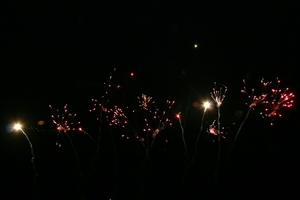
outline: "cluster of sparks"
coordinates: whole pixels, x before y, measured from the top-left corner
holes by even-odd
[[[142,95],[141,97],[138,97],[139,103],[139,107],[141,107],[143,109],[147,111],[150,111],[151,112],[151,110],[149,110],[148,106],[151,104],[154,104],[155,102],[156,101],[152,101],[152,97],[148,96],[147,98],[147,95],[143,94]]]
[[[291,92],[289,92],[289,88],[287,88],[283,90],[279,88],[279,85],[280,81],[277,77],[277,88],[273,89],[271,89],[270,96],[270,100],[267,100],[265,103],[266,106],[265,111],[265,115],[269,117],[273,117],[277,116],[281,117],[282,115],[282,113],[280,113],[280,109],[283,108],[288,108],[292,107],[293,103],[293,98],[296,96]]]
[[[96,110],[100,110],[104,112],[108,112],[109,109],[105,107],[110,101],[110,98],[109,98],[116,90],[121,88],[120,84],[113,87],[112,81],[113,77],[114,76],[109,76],[109,79],[107,83],[105,81],[104,83],[104,87],[106,87],[104,94],[101,97],[101,101],[100,101],[96,99],[92,99],[93,104],[93,108],[89,110],[89,112],[96,111]],[[116,72],[116,68],[114,68],[114,73]]]
[[[89,110],[89,112],[96,111],[96,110],[100,110],[104,112],[106,112],[109,110],[107,108],[102,105],[104,104],[95,99],[91,99],[91,100],[93,103],[93,108]]]
[[[220,135],[221,138],[225,138],[223,130],[224,130],[224,127],[221,127],[219,131],[216,125],[215,126],[216,120],[215,120],[212,122],[213,123],[209,125],[207,129],[207,133],[212,135],[216,136]]]
[[[251,94],[249,94],[246,88],[246,84],[245,80],[243,80],[244,84],[244,88],[240,91],[243,93],[249,98],[250,102],[249,105],[248,103],[246,104],[250,107],[248,108],[253,108],[261,104],[264,104],[266,101],[267,94],[266,89],[271,83],[272,82],[265,82],[263,78],[261,81],[261,83],[263,86],[262,90],[260,94],[255,94],[255,90],[253,89],[251,90]]]
[[[225,99],[225,95],[227,90],[227,88],[225,85],[224,88],[225,88],[223,92],[222,90],[223,86],[222,88],[221,86],[219,90],[216,89],[216,83],[214,83],[215,85],[214,89],[213,87],[213,92],[211,92],[211,96],[212,98],[215,102],[217,107],[220,107],[221,106],[224,99]]]
[[[110,124],[108,125],[115,126],[119,126],[123,128],[125,128],[125,127],[128,123],[128,119],[124,112],[123,112],[122,108],[120,108],[117,106],[115,106],[114,109],[110,109],[109,112],[111,112],[113,116],[112,115],[112,120],[110,120]]]
[[[81,122],[76,122],[75,124],[72,120],[76,117],[76,114],[72,114],[68,112],[67,105],[66,103],[63,108],[63,111],[60,115],[59,111],[60,113],[59,109],[56,110],[58,114],[51,115],[52,121],[56,126],[56,128],[58,132],[66,134],[68,131],[75,130],[79,130],[81,129],[77,128],[80,123]],[[49,107],[53,110],[52,106],[50,104]]]
[[[175,102],[176,101],[172,101],[168,100],[166,101],[167,109],[168,110],[164,110],[161,114],[162,115],[157,114],[160,112],[157,110],[155,110],[153,118],[154,120],[158,120],[158,126],[157,124],[156,128],[152,128],[146,120],[146,125],[149,131],[152,132],[152,137],[155,138],[158,133],[162,130],[166,128],[167,126],[171,126],[172,124],[171,120],[167,117],[168,112],[171,108]]]
[[[288,108],[292,107],[294,101],[293,100],[295,96],[292,92],[289,92],[289,88],[283,89],[279,88],[279,85],[281,81],[277,78],[276,80],[277,84],[276,88],[271,88],[272,82],[265,82],[264,79],[261,80],[262,88],[261,92],[257,94],[254,93],[254,89],[252,89],[252,93],[250,95],[247,91],[245,86],[243,90],[240,91],[245,94],[246,94],[250,101],[249,107],[250,109],[255,107],[261,105],[265,107],[263,112],[261,112],[262,116],[265,117],[280,117],[283,115],[280,111],[281,108]],[[245,80],[244,83],[245,85]]]
[[[150,133],[152,134],[152,138],[154,139],[158,133],[164,129],[172,124],[171,120],[167,117],[167,115],[169,111],[175,102],[176,101],[172,101],[168,100],[166,102],[167,109],[163,111],[160,113],[158,109],[151,110],[148,106],[149,104],[153,104],[156,102],[152,101],[152,97],[142,94],[142,96],[141,97],[137,97],[139,101],[139,106],[142,110],[147,111],[150,113],[152,113],[152,117],[148,119],[147,115],[144,115],[145,128],[142,129],[142,133],[143,132],[147,134]],[[116,106],[113,108],[108,110],[108,114],[111,114],[111,120],[108,120],[110,126],[115,126],[123,128],[129,131],[134,134],[134,136],[143,142],[145,139],[144,137],[139,135],[137,130],[133,127],[130,127],[130,123],[127,116],[124,112],[122,108]],[[136,110],[132,110],[131,113],[136,112]]]

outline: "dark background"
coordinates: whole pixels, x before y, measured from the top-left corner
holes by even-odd
[[[30,148],[23,134],[9,133],[6,129],[7,125],[20,120],[27,126],[23,128],[33,144],[37,176],[36,181],[39,199],[79,199],[77,182],[78,172],[72,147],[66,138],[61,148],[55,146],[56,139],[55,126],[52,122],[50,104],[55,108],[61,108],[67,103],[71,113],[78,113],[77,119],[93,138],[98,139],[97,112],[87,112],[93,107],[92,98],[99,99],[106,91],[113,92],[107,97],[112,101],[107,105],[134,108],[138,103],[137,96],[144,94],[151,96],[161,111],[166,100],[176,100],[169,114],[173,124],[158,136],[150,153],[151,164],[147,165],[143,181],[143,170],[144,148],[131,135],[129,140],[121,136],[125,131],[114,127],[111,132],[104,119],[101,142],[101,150],[92,166],[96,148],[89,138],[76,132],[70,132],[80,160],[82,173],[82,191],[87,199],[136,199],[142,196],[146,199],[211,199],[216,197],[238,199],[258,199],[264,197],[279,197],[283,199],[299,199],[297,188],[299,161],[298,107],[297,102],[299,54],[299,7],[293,3],[253,3],[248,0],[233,4],[225,3],[137,3],[133,4],[109,3],[82,3],[78,2],[58,4],[49,2],[35,3],[10,3],[1,5],[1,58],[0,62],[1,124],[0,148],[1,152],[1,199],[34,199],[36,195],[33,179]],[[178,112],[182,112],[188,148],[192,153],[195,140],[199,131],[203,111],[192,106],[193,102],[201,102],[209,97],[215,82],[227,86],[228,92],[221,108],[221,125],[227,128],[227,137],[223,139],[221,152],[222,160],[218,191],[214,190],[214,176],[217,148],[214,136],[201,137],[201,147],[195,163],[187,175],[187,183],[182,185],[185,157],[178,120],[174,117]],[[294,106],[289,109],[282,109],[283,117],[279,119],[261,118],[259,108],[251,113],[243,128],[230,160],[225,162],[228,150],[232,144],[234,136],[247,111],[247,98],[241,94],[244,78],[249,87],[260,90],[260,80],[272,81],[275,87],[276,76],[282,81],[279,87],[288,88],[296,94]],[[204,131],[218,115],[216,107],[207,111],[204,121]],[[105,85],[112,74],[113,89],[119,83],[122,87],[116,92]],[[141,182],[146,186],[142,192]],[[36,124],[42,120],[44,125]],[[273,119],[274,126],[269,125]],[[134,71],[134,77],[129,76]]]

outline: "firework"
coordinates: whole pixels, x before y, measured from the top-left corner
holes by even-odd
[[[97,110],[104,111],[102,112],[107,112],[108,110],[105,106],[110,102],[110,98],[114,95],[117,90],[121,88],[121,85],[117,84],[113,84],[112,82],[113,78],[112,74],[111,76],[109,76],[108,82],[104,82],[103,84],[105,88],[105,91],[103,95],[102,93],[101,99],[100,101],[96,99],[92,99],[93,104],[93,108],[88,111],[91,112]],[[116,68],[115,67],[113,71],[114,73],[116,72]]]
[[[178,119],[180,125],[182,136],[182,140],[184,145],[185,153],[187,156],[187,163],[189,159],[187,146],[186,143],[184,135],[184,129],[182,125],[181,118],[181,113],[179,112],[176,116]]]
[[[33,146],[28,136],[22,128],[22,125],[18,123],[14,125],[14,129],[15,131],[19,131],[20,130],[25,136],[29,144],[31,150],[31,154],[32,156],[31,161],[33,169],[34,175],[34,184],[37,189],[36,181],[37,175],[35,164],[34,161],[35,157],[33,149]]]
[[[128,118],[126,114],[124,113],[123,109],[117,106],[116,105],[113,109],[109,109],[108,112],[109,115],[110,113],[111,119],[108,119],[109,124],[110,126],[114,126],[122,128],[128,131],[133,134],[136,138],[140,138],[139,137],[135,128],[131,126],[131,123],[130,123]],[[125,136],[126,135],[122,136],[125,137]]]
[[[59,145],[57,146],[61,147],[61,143],[59,141],[59,137],[67,136],[71,145],[73,149],[77,164],[79,175],[80,178],[82,176],[81,171],[80,164],[77,152],[72,140],[68,133],[69,131],[73,130],[77,130],[79,131],[83,129],[77,127],[81,123],[79,122],[75,122],[75,124],[72,120],[76,117],[76,114],[72,114],[68,112],[67,105],[66,103],[61,114],[59,114],[60,110],[58,109],[57,108],[57,113],[51,116],[58,132],[57,140],[56,145]],[[52,106],[50,104],[49,107],[53,110]]]
[[[59,115],[60,110],[58,108],[56,111],[58,114],[51,115],[53,122],[56,126],[58,131],[66,134],[68,131],[72,130],[76,130],[77,125],[78,125],[81,123],[79,122],[74,123],[72,120],[76,117],[76,114],[72,114],[68,112],[67,105],[66,103],[63,108],[63,112],[60,114]],[[52,106],[50,105],[49,104],[49,108],[53,110]]]
[[[108,109],[108,113],[111,118],[112,119],[108,119],[109,125],[119,127],[124,129],[133,134],[136,139],[141,142],[146,152],[145,162],[147,162],[149,157],[149,152],[153,146],[156,136],[164,129],[172,124],[171,120],[167,117],[170,110],[175,101],[166,100],[167,109],[161,112],[157,109],[150,110],[149,104],[154,104],[154,101],[152,101],[152,97],[143,94],[141,98],[139,96],[138,99],[140,104],[139,108],[140,107],[143,112],[143,122],[144,124],[142,130],[138,131],[136,123],[132,123],[124,112],[122,108],[116,106],[112,109]],[[135,110],[129,112],[136,116],[137,111]],[[129,139],[129,136],[122,134],[123,138]],[[149,137],[150,134],[152,137],[152,141]]]
[[[193,164],[193,163],[195,159],[196,154],[198,149],[198,145],[201,133],[203,129],[204,115],[205,117],[206,110],[210,107],[210,103],[207,101],[203,103],[204,110],[203,111],[201,122],[200,132],[198,133],[197,138],[195,144],[194,152],[192,160],[190,164],[190,165]]]
[[[176,101],[172,101],[168,100],[166,102],[167,110],[164,110],[159,117],[158,112],[158,110],[155,110],[153,118],[154,120],[158,120],[158,124],[154,130],[147,122],[147,126],[152,132],[152,134],[153,140],[159,132],[164,129],[168,126],[172,125],[172,124],[171,120],[167,117],[168,113],[175,102]]]
[[[223,87],[219,87],[221,88],[218,90],[216,90],[216,83],[214,83],[215,85],[214,89],[213,87],[213,92],[211,92],[211,96],[212,98],[215,102],[218,109],[217,127],[218,132],[220,129],[220,107],[222,104],[222,103],[225,98],[226,90],[227,92],[227,88],[225,85],[224,88],[225,88],[223,93],[222,94]],[[220,134],[216,134],[218,135],[218,141],[220,141]]]
[[[92,163],[92,166],[94,166],[94,164],[98,156],[98,154],[100,150],[100,143],[102,131],[103,115],[104,114],[106,114],[106,118],[108,121],[108,117],[107,115],[110,109],[109,110],[108,105],[110,102],[110,98],[115,94],[117,90],[121,88],[122,87],[118,84],[113,84],[112,82],[113,78],[112,74],[111,76],[109,76],[108,82],[104,82],[104,86],[105,90],[104,94],[102,94],[101,99],[102,100],[92,99],[93,104],[93,108],[89,110],[89,112],[98,111],[99,111],[99,117],[97,117],[97,121],[99,121],[98,136],[97,143],[96,141],[97,147]],[[113,73],[117,72],[116,71],[116,68],[114,68]],[[113,141],[113,136],[112,139]]]
[[[68,112],[67,105],[66,103],[63,108],[62,112],[61,114],[59,108],[58,110],[57,108],[56,113],[51,105],[49,105],[49,107],[54,113],[55,114],[51,115],[52,121],[56,126],[56,129],[58,132],[56,144],[57,146],[61,147],[61,144],[59,140],[59,137],[62,137],[62,134],[68,135],[67,132],[73,130],[79,130],[78,125],[80,125],[80,122],[75,122],[74,124],[73,120],[76,116],[76,114],[72,114]]]
[[[113,113],[113,119],[111,121],[110,125],[121,126],[119,127],[125,128],[126,124],[128,124],[128,120],[126,115],[125,114],[122,109],[116,106],[115,107],[114,109],[110,109],[110,111],[108,111]]]
[[[106,112],[109,110],[102,105],[104,104],[95,99],[91,99],[91,100],[93,103],[93,108],[89,110],[89,112],[96,111],[94,110],[99,110],[105,112]],[[104,103],[108,103],[110,101],[108,100]]]
[[[262,88],[260,92],[256,94],[254,89],[251,89],[251,93],[248,92],[246,87],[246,83],[243,79],[244,87],[241,91],[241,93],[245,94],[249,100],[249,101],[250,102],[245,104],[249,106],[249,109],[244,119],[240,125],[236,134],[232,145],[229,151],[228,155],[228,159],[234,146],[236,142],[242,127],[248,118],[249,114],[256,106],[263,105],[267,102],[267,99],[268,95],[267,90],[271,83],[272,82],[265,82],[263,78],[262,78],[260,83],[262,84]]]
[[[292,107],[293,103],[293,100],[295,96],[292,92],[289,92],[289,88],[287,88],[283,90],[279,88],[280,81],[277,77],[277,87],[272,89],[271,88],[270,94],[268,99],[265,103],[266,106],[263,116],[272,117],[277,117],[275,116],[281,117],[282,115],[282,113],[280,111],[281,108],[288,108]]]
[[[139,107],[143,110],[152,113],[152,117],[150,118],[149,119],[146,113],[144,113],[144,118],[145,126],[142,130],[142,132],[144,132],[146,136],[142,136],[138,135],[138,131],[133,127],[129,120],[127,116],[122,109],[117,106],[114,107],[114,109],[110,109],[107,113],[111,113],[112,119],[108,121],[110,125],[113,126],[121,127],[134,134],[135,138],[136,138],[143,142],[145,141],[145,137],[148,142],[148,138],[149,132],[152,136],[152,142],[149,148],[147,146],[146,149],[151,149],[152,146],[155,138],[160,132],[161,131],[172,124],[171,120],[167,117],[168,113],[175,101],[173,101],[167,100],[166,103],[167,109],[163,111],[159,114],[160,113],[158,109],[151,111],[148,107],[149,104],[154,104],[154,101],[152,101],[152,97],[147,97],[147,96],[143,94],[141,98],[139,96],[138,98],[140,105]],[[136,113],[136,110],[134,110],[130,113]]]
[[[184,134],[184,129],[182,125],[181,118],[181,113],[179,112],[176,116],[178,119],[180,126],[182,135],[182,139],[185,151],[185,153],[187,157],[187,164],[189,161],[189,156],[187,147]]]
[[[249,94],[246,88],[246,84],[245,80],[243,80],[244,84],[244,88],[240,91],[244,94],[245,94],[250,101],[250,103],[246,103],[246,105],[249,105],[249,108],[253,108],[261,104],[264,104],[266,101],[267,93],[266,91],[267,87],[272,83],[270,82],[265,82],[263,78],[261,81],[261,84],[264,86],[259,94],[255,94],[255,92],[253,88]]]
[[[82,129],[82,127],[79,127],[78,130],[79,131],[88,136],[93,142],[94,143],[97,145],[98,145],[91,135],[89,133]]]
[[[215,174],[215,187],[217,187],[217,182],[219,170],[219,165],[221,161],[221,155],[220,157],[221,147],[221,141],[220,124],[220,116],[221,116],[220,112],[220,108],[224,99],[225,99],[225,95],[227,90],[227,88],[225,85],[224,88],[225,88],[223,93],[222,94],[223,87],[219,87],[221,88],[218,90],[216,88],[216,83],[214,83],[215,85],[214,89],[213,87],[213,92],[211,92],[211,96],[212,98],[215,102],[218,109],[217,125],[217,129],[209,129],[212,130],[217,130],[218,144],[218,145],[217,164]],[[214,123],[213,124],[214,126]]]
[[[140,107],[144,110],[151,112],[151,109],[150,111],[148,107],[150,104],[154,104],[155,102],[156,101],[152,101],[152,97],[149,97],[148,95],[148,97],[145,95],[143,93],[141,97],[137,97],[139,101],[139,107]]]
[[[225,95],[227,91],[227,87],[225,85],[224,88],[225,88],[224,92],[222,92],[223,88],[221,86],[219,90],[216,90],[216,82],[213,84],[215,84],[215,88],[213,88],[213,92],[211,92],[211,96],[212,98],[215,102],[217,107],[219,108],[222,104],[223,101],[225,97]]]
[[[212,124],[209,125],[206,132],[211,135],[219,137],[219,134],[221,138],[225,138],[224,133],[224,127],[221,127],[219,130],[215,124],[216,122],[216,121],[215,119],[212,123]]]

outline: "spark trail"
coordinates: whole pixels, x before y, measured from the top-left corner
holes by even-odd
[[[35,160],[35,154],[34,156],[33,146],[28,136],[22,128],[21,124],[15,124],[14,126],[14,130],[17,131],[19,131],[20,130],[25,136],[29,144],[31,151],[31,156],[32,154],[31,161],[32,165],[34,174],[34,180],[33,180],[36,190],[38,190],[38,188],[36,182],[37,175],[36,168],[34,160]]]
[[[217,163],[215,174],[215,188],[217,192],[217,183],[219,170],[219,166],[221,161],[220,151],[221,153],[221,142],[220,125],[220,116],[221,116],[220,112],[220,108],[225,97],[225,95],[227,91],[227,87],[225,85],[224,88],[225,88],[223,93],[222,91],[224,89],[221,86],[219,90],[216,89],[216,82],[214,83],[215,87],[213,88],[213,92],[211,92],[211,97],[215,102],[218,109],[217,126],[218,145]]]
[[[196,154],[198,150],[198,145],[201,133],[203,129],[204,118],[206,111],[210,106],[210,103],[208,102],[204,102],[203,105],[204,108],[202,116],[200,130],[197,136],[197,138],[195,144],[193,156],[190,164],[188,165],[192,165],[194,162]]]
[[[68,133],[68,132],[73,130],[73,131],[77,130],[80,131],[83,129],[76,127],[81,123],[79,122],[75,122],[75,124],[72,120],[76,117],[76,114],[72,114],[68,112],[67,105],[66,103],[63,108],[63,110],[61,114],[60,115],[60,111],[58,108],[54,115],[51,115],[53,123],[56,125],[56,128],[58,132],[58,138],[59,140],[59,136],[63,138],[64,138],[64,134],[67,137],[72,147],[75,157],[77,164],[78,171],[79,175],[78,186],[80,192],[82,192],[81,190],[80,179],[82,178],[82,174],[80,164],[79,158],[74,144],[71,138]],[[58,139],[56,143],[60,148],[61,146],[61,144],[59,143]],[[55,112],[54,111],[51,105],[48,106]]]
[[[243,80],[244,86],[244,87],[241,91],[242,93],[246,95],[246,96],[249,100],[249,103],[246,103],[246,105],[249,105],[249,109],[244,119],[240,125],[234,139],[232,146],[231,145],[227,158],[228,160],[234,147],[242,127],[248,118],[249,114],[254,108],[258,106],[266,103],[268,95],[267,94],[267,88],[270,86],[271,82],[265,82],[264,79],[261,80],[262,88],[260,92],[261,93],[256,94],[254,89],[251,90],[251,93],[248,93],[245,80]]]

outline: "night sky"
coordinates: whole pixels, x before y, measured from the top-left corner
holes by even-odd
[[[181,3],[177,1],[172,3],[70,3],[58,4],[46,2],[32,4],[24,3],[9,3],[1,5],[0,58],[1,123],[0,154],[2,168],[0,172],[0,199],[100,199],[262,199],[276,197],[283,199],[300,199],[297,184],[299,178],[299,127],[297,97],[298,84],[300,19],[298,6],[293,3],[254,3],[247,1],[232,4],[226,3]],[[277,86],[276,81],[277,76],[281,81],[279,87],[283,90],[288,87],[295,95],[293,107],[280,109],[281,117],[262,117],[263,105],[255,107],[243,125],[237,141],[229,158],[228,153],[235,136],[249,109],[249,99],[241,93],[244,79],[249,93],[253,87],[258,93],[262,90],[261,80],[272,81],[268,91]],[[150,133],[147,141],[141,141],[146,118],[153,115],[158,108],[158,114],[167,109],[166,100],[175,101],[167,115],[172,124],[165,127],[156,137],[147,159],[143,144],[148,147],[153,139]],[[60,109],[68,103],[68,112],[78,115],[73,119],[90,135],[72,130],[58,138],[56,128],[51,116],[56,109]],[[220,108],[220,122],[225,138],[221,138],[220,161],[218,165],[218,137],[207,133],[210,124],[217,119],[218,110],[211,96],[215,81],[218,89],[227,87],[227,92]],[[140,138],[136,138],[130,131],[109,124],[113,118],[111,113],[105,111],[116,107],[122,108]],[[29,143],[20,131],[11,133],[7,125],[22,121],[24,130],[31,142],[35,157],[35,174],[31,160],[32,155]],[[143,111],[138,98],[143,94],[152,97],[153,104],[149,104],[149,111]],[[92,99],[107,101],[105,109],[88,112],[94,107]],[[202,121],[203,125],[194,162],[190,164],[200,127]],[[188,156],[184,147],[178,113],[180,113],[188,152]],[[213,106],[206,110],[204,118],[201,103],[208,99]],[[99,112],[103,115],[100,133],[99,128]],[[61,147],[55,145],[59,139]],[[217,180],[215,173],[218,167]]]

